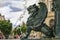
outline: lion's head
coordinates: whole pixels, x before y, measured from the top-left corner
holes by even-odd
[[[29,13],[33,13],[37,11],[38,11],[38,5],[37,7],[35,3],[34,5],[29,6],[27,9]]]

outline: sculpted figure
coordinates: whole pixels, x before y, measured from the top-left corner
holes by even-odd
[[[39,8],[37,5],[36,7],[36,4],[29,6],[27,9],[30,15],[31,12],[31,14],[28,19],[27,22],[27,32],[25,37],[23,38],[28,38],[29,34],[30,34],[31,30],[38,31],[44,33],[48,38],[49,36],[52,37],[51,35],[51,31],[52,32],[49,28],[44,22],[47,16],[48,11],[46,6],[45,3],[40,2],[39,4]]]

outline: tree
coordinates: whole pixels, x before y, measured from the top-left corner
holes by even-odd
[[[21,33],[21,27],[19,26],[15,28],[14,31],[14,35],[18,34],[19,36]]]
[[[25,23],[23,21],[23,25],[21,27],[21,31],[24,33],[26,33],[26,28],[27,28]]]
[[[7,37],[8,39],[10,32],[11,34],[12,28],[12,23],[10,23],[10,20],[0,20],[0,29],[3,34],[7,40]]]
[[[26,28],[27,28],[25,23],[22,24],[24,25],[18,26],[14,29],[14,35],[18,34],[19,35],[24,36],[24,33],[26,33]],[[22,35],[21,33],[22,31]]]

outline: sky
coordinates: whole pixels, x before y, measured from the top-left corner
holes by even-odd
[[[28,18],[30,14],[27,13],[29,12],[25,9],[27,8],[31,5],[32,5],[38,2],[37,0],[0,0],[0,13],[5,16],[5,19],[8,20],[8,18],[11,22],[12,24],[13,22],[13,28],[15,28],[15,26],[20,25],[22,25],[22,22],[25,22],[26,23]]]

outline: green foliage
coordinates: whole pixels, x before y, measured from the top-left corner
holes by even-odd
[[[9,35],[11,33],[12,29],[12,23],[10,23],[10,20],[0,20],[0,28],[1,32],[5,35]]]
[[[20,35],[21,33],[21,31],[19,27],[17,30],[17,34]]]
[[[25,23],[23,23],[23,25],[21,26],[21,30],[24,34],[26,32],[26,28],[27,28]]]
[[[13,34],[14,32],[14,36],[16,34],[16,30],[14,28]]]
[[[15,28],[14,31],[14,35],[18,34],[19,36],[21,33],[21,27],[19,26]]]
[[[19,35],[22,33],[20,32],[25,33],[26,32],[26,28],[27,28],[25,23],[22,24],[24,25],[16,27],[14,30],[14,35],[18,34]]]

